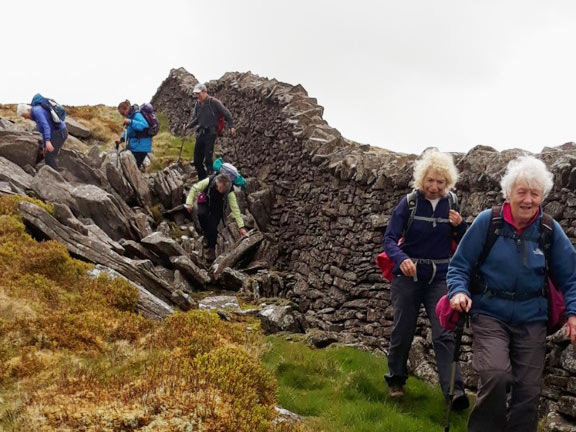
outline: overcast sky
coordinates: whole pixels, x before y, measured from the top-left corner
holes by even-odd
[[[322,0],[220,0],[110,1],[4,0],[0,20],[3,37],[0,71],[0,103],[28,102],[36,91],[69,105],[115,104],[127,98],[138,104],[149,100],[173,67],[184,67],[201,81],[217,80],[227,71],[246,71],[292,84],[301,84],[325,109],[324,118],[349,139],[397,151],[420,153],[425,147],[436,146],[445,151],[466,151],[479,143],[501,149],[519,147],[538,153],[545,146],[556,146],[576,139],[576,2],[572,0],[406,0],[354,1]]]

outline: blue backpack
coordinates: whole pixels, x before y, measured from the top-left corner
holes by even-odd
[[[64,122],[67,114],[66,111],[62,105],[58,104],[55,100],[43,97],[42,95],[38,93],[33,98],[31,104],[33,106],[41,105],[50,115],[53,122],[57,124]]]

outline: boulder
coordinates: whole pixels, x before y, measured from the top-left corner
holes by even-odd
[[[153,295],[140,285],[133,282],[123,276],[117,272],[104,266],[98,264],[88,273],[93,277],[98,277],[102,274],[105,274],[112,279],[120,277],[126,280],[136,287],[138,288],[139,296],[136,311],[140,313],[144,316],[151,319],[160,320],[165,318],[172,314],[174,311],[173,307]]]
[[[36,164],[39,146],[40,135],[36,133],[0,130],[0,157],[3,157],[23,168],[27,165],[34,167]]]
[[[69,134],[74,136],[78,138],[88,138],[92,135],[90,129],[80,123],[69,116],[67,116],[65,121]]]
[[[150,175],[151,188],[158,201],[167,209],[173,209],[183,204],[184,196],[184,186],[181,172],[178,168],[178,165],[174,164],[166,168],[159,172]]]
[[[249,235],[240,239],[231,251],[221,255],[216,259],[212,267],[213,269],[213,276],[216,281],[221,278],[222,273],[226,267],[233,268],[236,263],[249,251],[258,246],[264,238],[264,235],[258,231],[251,231]]]
[[[31,189],[33,177],[24,171],[21,167],[7,159],[3,157],[0,157],[0,181],[5,181],[14,185],[20,190],[27,190]]]
[[[62,149],[59,154],[58,159],[59,168],[67,174],[62,174],[68,181],[89,184],[101,187],[106,188],[108,183],[106,179],[101,172],[93,168],[91,164],[91,160],[83,153],[76,150]]]
[[[137,200],[140,205],[148,209],[151,207],[151,196],[148,184],[143,174],[138,168],[134,157],[130,151],[124,151],[120,153],[120,162],[122,169],[124,175],[133,189]]]
[[[301,314],[295,310],[292,306],[267,305],[262,309],[258,315],[261,321],[262,328],[266,334],[271,334],[283,331],[295,333],[300,333],[303,331],[301,323],[302,319]]]
[[[158,255],[166,258],[166,260],[173,256],[178,256],[185,255],[185,253],[181,246],[174,240],[170,238],[159,232],[155,232],[141,239],[141,244],[150,249]]]
[[[207,271],[197,266],[191,259],[186,256],[173,256],[169,258],[171,263],[172,263],[173,267],[179,270],[190,279],[194,281],[201,286],[208,284],[211,280],[211,279]]]

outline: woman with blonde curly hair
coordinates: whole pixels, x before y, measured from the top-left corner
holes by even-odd
[[[441,327],[435,312],[436,303],[447,292],[446,275],[452,251],[452,240],[459,241],[466,231],[466,223],[454,207],[455,197],[450,191],[457,182],[458,174],[451,155],[434,149],[428,151],[415,163],[413,181],[415,191],[402,199],[392,214],[383,239],[383,249],[394,263],[391,296],[394,313],[394,321],[388,356],[389,372],[386,376],[390,397],[401,397],[407,377],[407,360],[415,332],[420,307],[423,303],[431,324],[434,351],[442,390],[448,398],[451,366],[454,346],[453,335]],[[455,381],[454,410],[463,410],[469,406],[459,369]]]

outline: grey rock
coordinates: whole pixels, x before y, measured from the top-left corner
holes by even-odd
[[[286,306],[268,305],[261,310],[258,316],[260,319],[262,328],[266,334],[272,334],[282,331],[286,331],[296,333],[302,332],[301,318],[299,312],[295,311],[292,306]]]
[[[170,261],[174,267],[182,272],[190,279],[196,282],[198,285],[203,286],[209,283],[211,279],[207,271],[197,266],[191,259],[186,256],[170,256]]]
[[[21,167],[7,159],[3,157],[0,157],[0,180],[5,181],[12,184],[20,190],[27,190],[31,189],[32,180],[33,180],[32,176],[25,172]]]
[[[226,309],[239,310],[240,306],[236,297],[234,296],[212,296],[201,299],[198,303],[199,309],[214,310],[222,309]]]
[[[65,120],[65,121],[69,134],[74,136],[78,138],[88,138],[92,135],[90,129],[86,127],[79,122],[75,120],[68,115]]]

